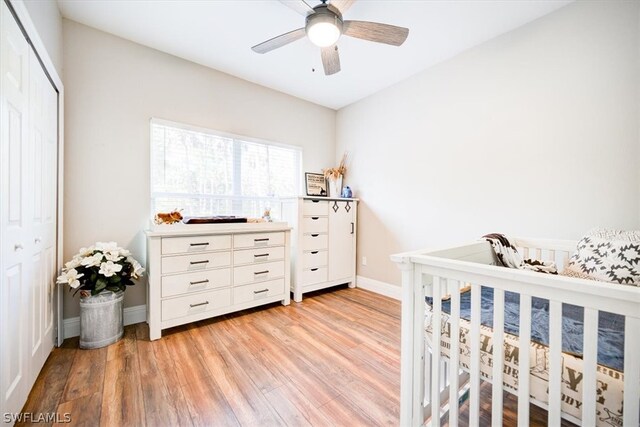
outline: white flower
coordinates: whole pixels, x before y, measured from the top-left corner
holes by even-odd
[[[81,265],[89,267],[98,266],[101,264],[104,255],[100,252],[98,252],[94,254],[95,255],[85,257],[80,261]]]
[[[123,248],[119,248],[119,255],[123,256],[127,256],[131,255],[131,252],[128,250]]]
[[[137,279],[143,274],[145,270],[138,261],[133,258],[129,256],[126,260],[131,264],[133,268],[132,277],[133,279]]]
[[[107,261],[111,261],[116,262],[122,259],[122,257],[118,251],[109,251],[111,252],[106,252],[104,255]]]
[[[79,278],[84,276],[84,274],[78,274],[77,270],[72,268],[60,275],[57,279],[57,283],[62,284],[67,284],[73,288],[76,288],[80,286]]]
[[[95,247],[93,246],[86,248],[84,247],[80,248],[80,249],[77,255],[74,256],[75,259],[75,257],[82,258],[90,255],[95,251]]]
[[[105,252],[117,251],[121,248],[119,248],[117,243],[112,241],[113,242],[97,242],[95,246],[96,249]]]
[[[111,261],[107,261],[100,264],[100,268],[99,273],[106,277],[110,277],[114,275],[116,273],[122,270],[122,265],[118,264],[115,264],[115,263]]]
[[[76,257],[75,256],[72,260],[66,263],[65,264],[65,269],[74,269],[81,265],[81,259]]]

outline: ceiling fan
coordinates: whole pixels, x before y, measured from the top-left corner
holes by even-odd
[[[286,45],[302,38],[306,35],[312,43],[321,48],[321,58],[326,76],[340,72],[340,62],[337,43],[341,35],[353,37],[375,42],[398,46],[402,45],[408,36],[409,29],[392,25],[373,22],[348,20],[343,20],[343,14],[351,7],[355,0],[332,0],[328,3],[324,0],[319,5],[312,7],[303,0],[279,0],[285,5],[306,17],[304,27],[282,34],[252,47],[253,51],[263,54]]]

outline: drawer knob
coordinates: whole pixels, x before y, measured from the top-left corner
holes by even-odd
[[[208,260],[203,260],[201,261],[191,261],[190,264],[193,265],[206,264],[210,261]]]
[[[311,251],[310,253],[314,255],[317,254],[318,254],[319,251]]]
[[[316,270],[317,272],[318,268],[311,268],[310,270],[315,272]]]
[[[209,301],[204,301],[206,302],[203,302],[195,304],[190,304],[191,309],[192,308],[200,306],[208,305],[209,303]]]
[[[265,289],[253,291],[254,294],[258,294],[268,292],[269,290],[270,289],[266,288]]]
[[[270,240],[269,238],[256,238],[255,237],[254,242],[266,242]]]
[[[311,202],[314,203],[319,203],[319,200],[317,199],[312,199]]]
[[[270,255],[267,253],[263,253],[265,254],[255,254],[254,257],[255,258],[267,257]]]
[[[190,243],[191,248],[192,247],[207,246],[210,244],[207,242],[203,242],[201,243]]]
[[[312,220],[317,220],[320,218],[318,217],[311,217]]]
[[[192,281],[191,280],[190,285],[196,285],[208,283],[210,281],[207,279],[203,280],[197,281]]]
[[[320,235],[318,234],[311,234],[311,237],[317,237]]]
[[[254,275],[268,274],[269,272],[269,270],[266,270],[262,271],[254,272]]]

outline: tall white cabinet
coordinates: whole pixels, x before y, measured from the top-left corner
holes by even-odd
[[[57,198],[57,129],[58,115],[57,94],[4,1],[0,8],[0,245],[0,413],[15,413],[21,410],[32,386],[54,345],[55,301]]]
[[[357,213],[357,199],[317,197],[302,197],[285,202],[283,209],[284,217],[294,228],[292,236],[292,276],[291,289],[294,295],[294,301],[300,302],[304,293],[347,283],[351,287],[355,287],[356,263]]]

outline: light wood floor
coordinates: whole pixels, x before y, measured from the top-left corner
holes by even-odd
[[[139,426],[209,425],[224,426],[264,426],[277,425],[300,426],[350,426],[399,425],[400,305],[398,301],[358,289],[345,288],[312,294],[301,303],[286,307],[276,304],[164,331],[162,340],[149,342],[147,324],[127,326],[123,340],[106,348],[79,351],[77,338],[68,340],[50,355],[25,405],[24,412],[71,414],[72,425]],[[505,424],[515,425],[515,412],[505,406]],[[544,415],[532,405],[532,418],[544,420]],[[484,411],[483,422],[490,422],[490,413]]]

